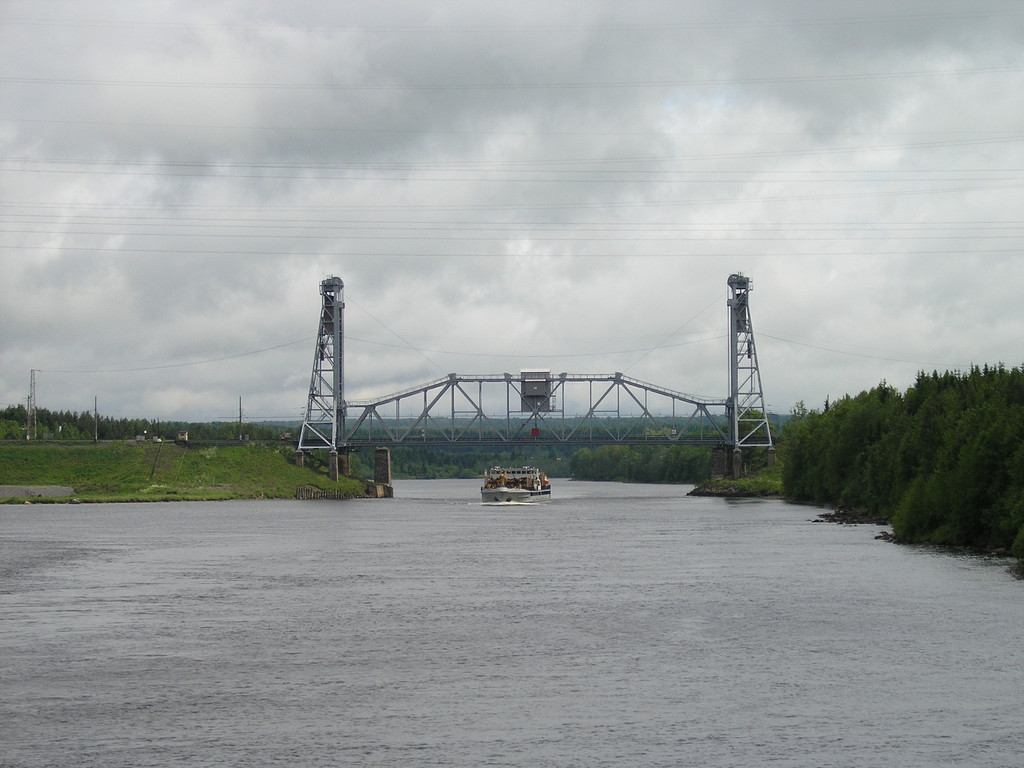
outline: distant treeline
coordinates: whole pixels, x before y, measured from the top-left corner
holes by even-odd
[[[569,457],[572,451],[558,446],[530,446],[498,450],[488,447],[466,445],[447,448],[412,446],[398,446],[391,449],[391,462],[393,475],[398,478],[437,479],[460,478],[480,478],[490,466],[516,466],[527,465],[536,466],[552,477],[569,475]],[[373,457],[370,451],[363,460],[368,466],[372,466]]]
[[[799,408],[785,430],[780,446],[785,493],[794,498],[860,509],[891,520],[895,536],[899,541],[1007,550],[1024,559],[1024,370],[999,367],[972,368],[968,373],[922,373],[904,395],[884,383],[855,397],[847,396],[817,412]]]
[[[571,456],[569,464],[573,477],[585,480],[597,480],[652,483],[700,483],[710,478],[710,449],[687,446],[626,446],[608,445],[592,449],[586,448],[577,451]]]
[[[139,419],[113,418],[88,412],[56,411],[38,408],[36,412],[35,437],[39,439],[78,440],[92,440],[95,436],[100,440],[130,440],[140,435],[173,440],[180,431],[187,431],[191,440],[239,440],[239,423],[231,421],[198,423]],[[23,404],[0,409],[0,439],[25,439],[27,426],[27,408]],[[294,428],[280,425],[242,423],[242,435],[251,440],[275,440]]]
[[[710,449],[687,446],[610,446],[575,449],[559,446],[541,446],[501,450],[469,446],[447,449],[416,447],[394,447],[391,452],[393,473],[397,477],[431,478],[478,477],[491,465],[511,466],[528,465],[536,466],[553,478],[571,476],[578,479],[652,483],[700,483],[710,476]]]

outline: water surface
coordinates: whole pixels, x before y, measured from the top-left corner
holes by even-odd
[[[704,766],[1018,766],[1024,753],[1024,586],[1006,573],[1006,561],[954,556],[875,541],[876,527],[812,523],[816,510],[773,501],[736,502],[685,497],[686,488],[558,481],[549,505],[481,506],[476,481],[397,482],[395,500],[0,506],[0,764],[7,766],[329,765]]]

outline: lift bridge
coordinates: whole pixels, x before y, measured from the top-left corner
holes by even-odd
[[[739,273],[728,277],[728,393],[722,398],[697,397],[616,373],[592,375],[533,370],[489,375],[450,374],[442,378],[372,400],[346,400],[344,390],[344,285],[340,277],[329,277],[321,282],[322,305],[307,406],[297,448],[299,456],[308,451],[328,451],[332,457],[368,447],[478,445],[483,446],[643,444],[709,446],[722,449],[733,474],[742,474],[741,448],[774,447],[764,399],[748,302],[751,280]]]

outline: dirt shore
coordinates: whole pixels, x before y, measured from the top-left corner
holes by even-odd
[[[48,485],[0,485],[0,498],[59,498],[72,496],[74,492],[73,487]]]

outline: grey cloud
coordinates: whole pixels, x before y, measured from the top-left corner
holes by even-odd
[[[582,372],[621,371],[683,391],[712,395],[725,389],[725,279],[738,269],[754,277],[753,313],[768,400],[778,411],[888,382],[903,388],[921,368],[1019,360],[1020,172],[1024,133],[1012,95],[1022,84],[1020,8],[1005,2],[734,3],[279,3],[217,4],[7,3],[0,56],[2,112],[0,401],[23,403],[30,369],[40,369],[40,405],[81,409],[82,392],[95,393],[111,413],[166,418],[215,418],[242,395],[252,416],[297,412],[304,405],[322,277],[340,273],[349,299],[346,372],[355,397],[382,394],[449,372],[486,373],[535,366]]]

